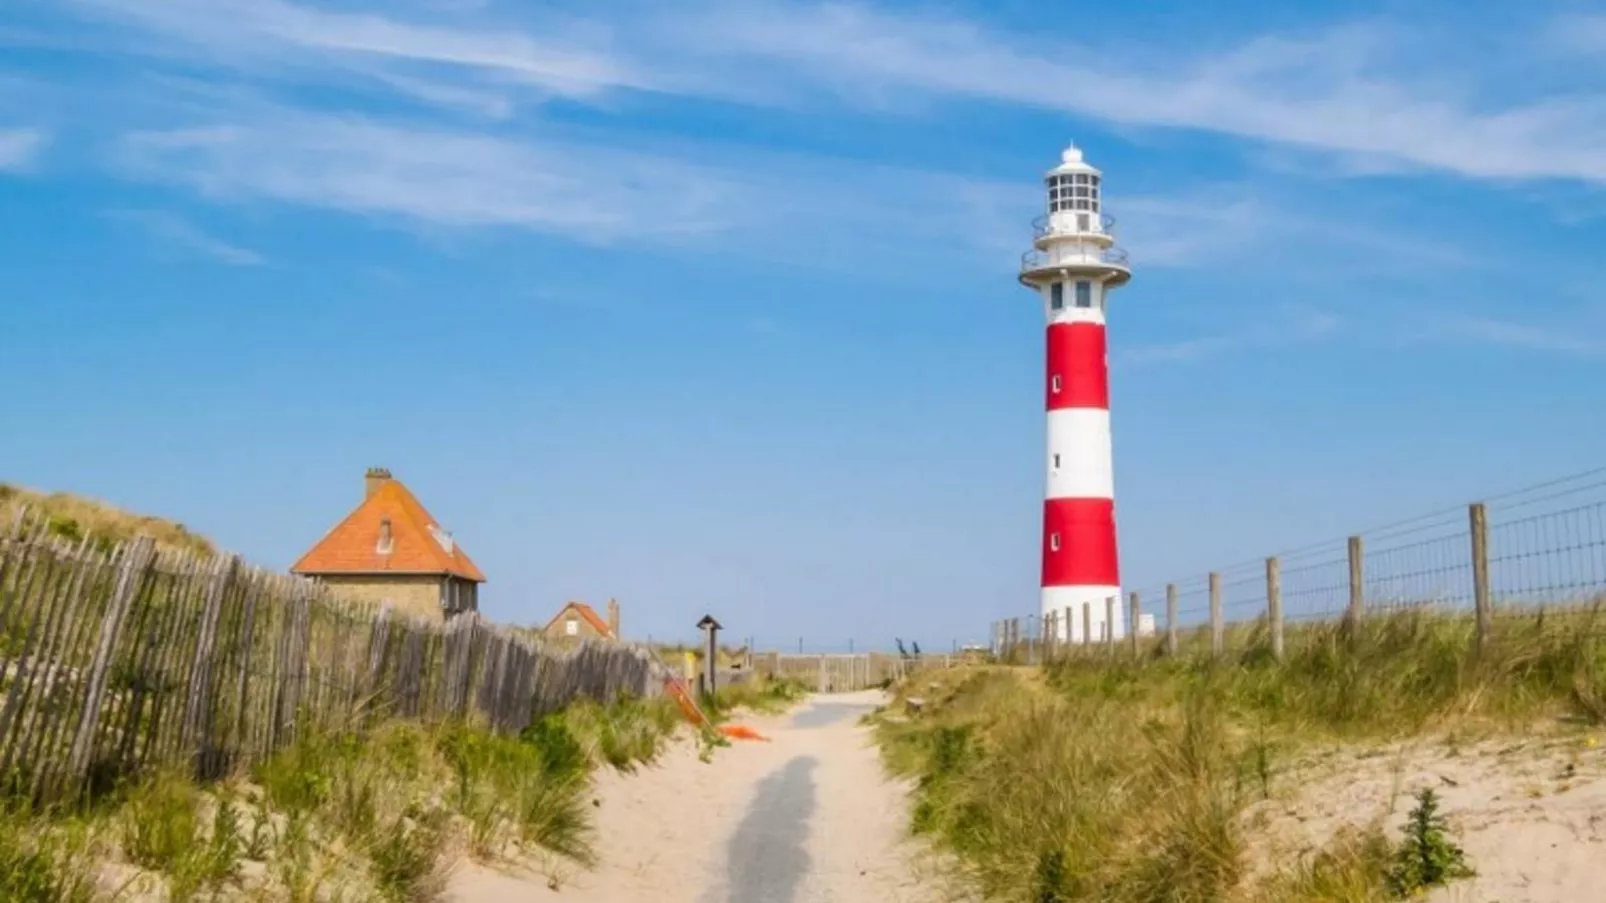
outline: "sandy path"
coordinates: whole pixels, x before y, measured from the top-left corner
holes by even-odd
[[[922,903],[943,899],[903,839],[907,818],[906,789],[885,779],[867,731],[857,721],[881,701],[881,694],[872,692],[813,698],[789,715],[740,719],[771,738],[771,742],[734,741],[732,747],[717,750],[712,764],[700,762],[690,744],[678,744],[658,765],[630,777],[604,773],[596,788],[599,867],[589,872],[562,865],[552,870],[560,889],[550,890],[545,877],[509,874],[466,863],[454,877],[449,898],[455,901],[572,901],[576,903],[625,903],[638,900],[666,903]]]

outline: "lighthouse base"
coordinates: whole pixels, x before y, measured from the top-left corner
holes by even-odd
[[[1049,625],[1048,615],[1054,615],[1054,641],[1071,643],[1102,642],[1111,635],[1106,632],[1107,600],[1114,599],[1113,620],[1108,628],[1116,640],[1126,636],[1124,600],[1119,586],[1079,586],[1042,587],[1041,612],[1044,618],[1042,624]]]

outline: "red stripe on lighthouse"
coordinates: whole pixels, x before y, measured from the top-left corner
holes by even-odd
[[[1109,408],[1108,376],[1106,360],[1106,330],[1104,325],[1092,323],[1051,324],[1047,330],[1047,406],[1049,410],[1068,408]]]
[[[1058,498],[1045,501],[1042,586],[1119,585],[1113,500],[1090,498]]]

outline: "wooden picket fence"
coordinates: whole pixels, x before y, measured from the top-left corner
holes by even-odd
[[[0,792],[14,799],[47,801],[107,788],[128,776],[156,766],[192,767],[200,778],[220,776],[258,761],[304,736],[325,731],[358,730],[386,718],[474,719],[499,732],[517,732],[541,715],[582,697],[606,701],[622,693],[648,697],[660,693],[667,670],[644,647],[593,642],[562,651],[545,648],[537,639],[468,614],[444,624],[407,619],[388,609],[340,600],[316,582],[246,566],[236,555],[206,556],[159,548],[146,537],[104,549],[88,538],[73,543],[49,535],[47,522],[19,520],[0,532]]]

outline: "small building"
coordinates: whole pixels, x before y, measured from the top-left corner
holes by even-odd
[[[608,607],[608,617],[605,621],[590,605],[579,601],[570,601],[547,623],[542,632],[550,640],[577,639],[603,639],[616,640],[620,638],[620,616],[618,602],[610,599]]]
[[[370,468],[365,474],[364,500],[292,566],[291,571],[328,585],[344,597],[379,604],[389,604],[400,613],[425,618],[446,619],[460,613],[478,611],[478,587],[486,578],[450,533],[441,527],[406,486],[383,468]]]

